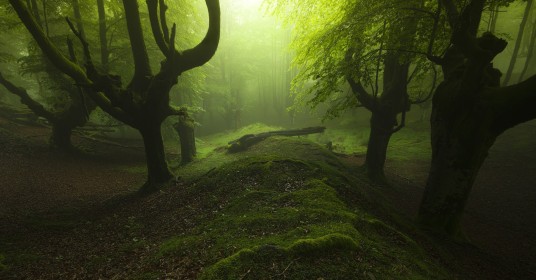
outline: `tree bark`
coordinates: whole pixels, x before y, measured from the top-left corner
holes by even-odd
[[[393,129],[396,125],[397,120],[396,116],[398,112],[390,112],[372,111],[372,116],[370,121],[371,127],[364,166],[363,166],[369,178],[376,182],[382,182],[385,180],[384,169],[389,141],[393,133]]]
[[[106,74],[109,70],[109,56],[108,43],[106,33],[106,15],[105,11],[104,0],[97,0],[98,11],[99,23],[99,32],[100,44],[101,60],[102,68]]]
[[[536,112],[533,107],[536,97],[536,76],[521,83],[506,87],[500,87],[500,71],[494,68],[492,62],[495,56],[506,48],[506,42],[487,32],[477,39],[474,34],[468,36],[464,31],[466,22],[462,21],[460,34],[453,34],[454,44],[449,51],[455,55],[444,57],[443,71],[446,75],[445,79],[437,89],[434,97],[431,122],[432,130],[432,162],[428,180],[419,211],[418,219],[421,225],[430,230],[457,238],[464,238],[460,227],[460,223],[469,193],[480,168],[496,138],[506,130],[520,123],[536,118]],[[476,0],[469,4],[471,9],[467,8],[462,17],[475,18],[481,11],[482,1]],[[461,62],[445,61],[458,58]]]
[[[175,126],[176,131],[179,135],[181,150],[181,165],[187,164],[193,161],[196,155],[195,130],[195,124],[193,119],[187,115],[179,116],[179,122]]]
[[[518,80],[518,82],[522,82],[525,76],[530,65],[532,65],[532,62],[535,50],[536,36],[536,21],[532,23],[532,28],[531,35],[529,39],[528,51],[524,66],[522,71]]]
[[[139,129],[141,135],[144,143],[147,167],[147,172],[148,174],[147,181],[140,191],[144,192],[150,192],[155,191],[164,184],[170,181],[173,177],[170,171],[166,160],[160,125],[147,125],[144,127]]]
[[[517,60],[517,58],[524,34],[525,27],[529,17],[533,0],[527,0],[527,2],[523,18],[519,28],[518,34],[514,48],[511,60],[503,82],[504,85],[509,85],[510,80]]]
[[[464,239],[460,226],[461,219],[465,208],[466,202],[478,172],[498,134],[493,121],[495,117],[490,103],[479,101],[473,104],[464,100],[458,106],[465,108],[452,114],[451,108],[455,105],[456,101],[446,106],[446,102],[441,102],[446,95],[451,95],[452,91],[444,87],[442,92],[437,92],[439,98],[434,100],[434,107],[431,120],[432,154],[431,166],[427,183],[419,211],[419,221],[421,225],[435,232],[444,233],[458,239]]]
[[[68,125],[63,124],[60,122],[55,122],[57,123],[52,123],[52,133],[50,139],[50,145],[55,148],[57,148],[63,150],[68,150],[72,149],[71,136],[73,127]]]

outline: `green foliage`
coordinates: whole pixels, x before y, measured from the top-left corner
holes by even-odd
[[[373,94],[381,95],[381,88],[377,80],[382,78],[382,61],[387,53],[396,53],[402,61],[410,61],[414,64],[412,76],[416,81],[417,92],[412,94],[418,97],[425,95],[421,92],[423,78],[431,72],[431,65],[423,54],[427,54],[433,23],[432,15],[435,10],[437,1],[365,1],[361,0],[329,1],[294,1],[270,0],[267,7],[294,28],[293,32],[294,36],[292,46],[296,53],[294,63],[301,70],[293,82],[293,91],[296,95],[299,106],[305,104],[314,107],[327,102],[331,107],[327,114],[328,118],[337,116],[346,109],[360,105],[346,85],[345,77],[349,75],[358,80]],[[432,46],[432,53],[440,53],[448,43],[444,28],[446,23],[444,18],[440,18],[441,31]],[[409,22],[416,22],[417,26],[415,31],[408,26]],[[408,47],[407,39],[411,41]]]

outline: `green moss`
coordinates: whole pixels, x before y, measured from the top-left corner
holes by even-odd
[[[179,175],[191,182],[188,192],[194,193],[210,211],[190,218],[195,226],[162,242],[154,259],[182,256],[198,260],[205,265],[200,279],[348,279],[377,277],[377,279],[445,279],[447,274],[440,265],[434,262],[416,242],[393,226],[371,215],[359,204],[350,204],[362,200],[359,181],[349,175],[344,166],[330,151],[304,138],[272,137],[242,153],[228,154],[223,150],[213,152],[209,156],[179,170]]]
[[[125,166],[120,169],[123,171],[125,171],[130,173],[135,174],[145,175],[147,172],[147,168],[145,164],[141,165],[131,166]]]
[[[292,244],[288,249],[289,252],[298,256],[311,254],[312,255],[324,254],[331,251],[336,250],[358,250],[358,243],[351,238],[345,235],[334,233],[336,234],[331,234],[314,239],[301,239]]]

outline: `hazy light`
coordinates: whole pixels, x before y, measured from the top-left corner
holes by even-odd
[[[232,2],[236,3],[237,6],[242,7],[248,8],[253,7],[257,8],[261,6],[261,5],[264,0],[235,0]]]

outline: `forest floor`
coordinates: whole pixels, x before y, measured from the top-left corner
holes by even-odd
[[[71,153],[60,153],[50,150],[47,144],[49,128],[16,124],[0,117],[0,244],[8,247],[0,249],[9,258],[4,262],[14,269],[6,275],[14,279],[35,279],[40,271],[43,279],[60,279],[83,275],[91,279],[87,271],[73,271],[74,264],[82,259],[94,267],[91,272],[106,270],[112,275],[121,270],[130,270],[156,246],[155,240],[162,240],[179,227],[192,226],[190,220],[183,217],[168,217],[156,218],[164,209],[153,209],[148,201],[130,197],[144,181],[144,155],[137,142],[123,143],[122,147],[74,136],[75,144],[83,151]],[[498,139],[480,173],[468,203],[464,224],[465,231],[475,247],[465,245],[451,248],[457,258],[466,258],[457,263],[473,275],[483,275],[487,279],[536,279],[536,190],[534,182],[536,171],[536,145],[531,145],[536,139],[535,124],[529,123],[511,130]],[[393,185],[379,189],[402,212],[414,218],[421,197],[428,169],[427,156],[399,154],[387,162],[387,174]],[[196,275],[204,264],[182,258],[179,263],[150,264],[190,279]],[[192,200],[188,207],[182,210],[185,217],[204,206],[189,194],[178,192],[172,196],[183,196],[180,201]],[[139,240],[140,224],[160,223],[157,230],[147,233],[143,240]],[[363,161],[362,155],[340,157],[353,169]],[[146,212],[144,222],[135,218],[139,211]],[[43,266],[43,258],[50,258],[51,268]],[[108,257],[112,251],[121,252],[116,259]],[[160,193],[155,198],[161,200],[167,193]],[[175,207],[169,199],[165,207]],[[73,234],[64,234],[65,229],[72,230]],[[363,279],[376,279],[366,274]],[[24,266],[35,262],[36,267]],[[114,240],[130,240],[131,242],[118,242]],[[100,219],[105,221],[100,223],[91,224]],[[15,258],[12,253],[20,248]],[[0,272],[3,262],[0,254]],[[133,206],[124,208],[125,202]],[[416,152],[408,148],[408,154]],[[113,222],[122,218],[122,222]]]

